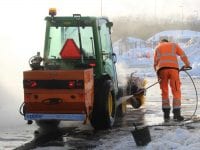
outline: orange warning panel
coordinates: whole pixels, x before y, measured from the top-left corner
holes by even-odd
[[[24,75],[23,86],[24,84],[24,91],[25,113],[40,113],[55,114],[53,113],[60,114],[58,113],[65,114],[88,114],[92,110],[94,95],[94,86],[93,69],[86,69],[82,70],[39,70],[25,71],[23,75]]]
[[[80,50],[77,46],[73,39],[67,39],[60,53],[61,58],[64,59],[79,59],[81,58],[81,54]]]

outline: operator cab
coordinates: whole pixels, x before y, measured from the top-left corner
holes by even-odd
[[[80,14],[76,14],[72,16],[74,17],[54,17],[54,15],[51,15],[51,17],[46,17],[47,24],[46,33],[46,38],[44,56],[44,60],[46,60],[44,63],[44,67],[47,69],[70,69],[83,68],[87,68],[91,67],[90,63],[93,67],[94,66],[96,58],[95,52],[94,41],[94,32],[93,28],[94,24],[94,19],[88,17],[84,17],[82,18]]]
[[[60,16],[56,16],[56,9],[51,9],[49,13],[51,15],[45,18],[46,22],[45,47],[44,48],[43,64],[41,67],[37,67],[40,62],[37,63],[36,68],[32,68],[35,70],[39,69],[50,70],[73,70],[82,69],[93,68],[94,72],[95,78],[99,78],[104,75],[111,79],[116,81],[117,84],[117,77],[115,68],[116,56],[113,52],[112,44],[111,39],[111,28],[114,24],[105,17],[92,17],[82,16],[79,14],[75,14],[72,16],[66,16],[64,17]],[[33,60],[38,57],[33,57]],[[115,87],[118,85],[116,84]]]

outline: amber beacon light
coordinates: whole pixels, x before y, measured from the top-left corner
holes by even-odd
[[[56,8],[49,8],[49,15],[54,16],[56,15]]]

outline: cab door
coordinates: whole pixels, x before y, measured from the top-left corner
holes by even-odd
[[[111,22],[105,19],[101,19],[100,24],[100,29],[99,27],[100,32],[101,46],[101,50],[103,62],[103,67],[105,74],[107,74],[112,78],[115,88],[117,88],[117,76],[115,64],[116,62],[116,56],[113,51],[111,37],[110,29],[111,27]]]

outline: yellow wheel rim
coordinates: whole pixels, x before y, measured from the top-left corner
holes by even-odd
[[[111,92],[109,92],[108,99],[108,110],[109,116],[112,116],[113,104],[112,96]]]

